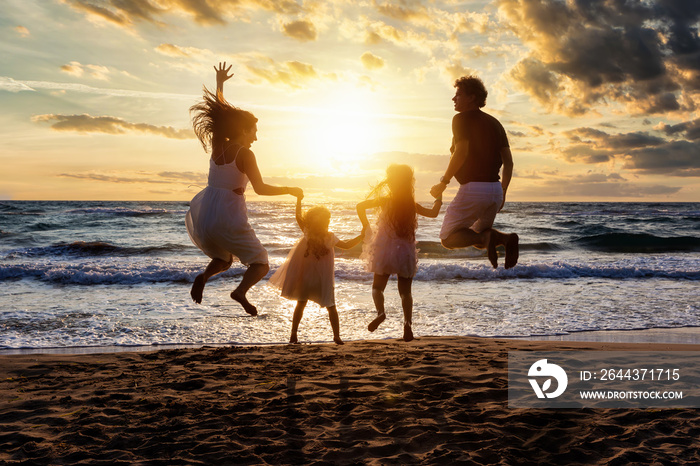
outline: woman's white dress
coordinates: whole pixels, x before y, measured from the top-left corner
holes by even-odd
[[[340,241],[334,234],[329,232],[326,237],[324,245],[327,250],[326,254],[318,257],[308,250],[308,241],[306,231],[304,235],[296,244],[289,253],[283,265],[279,267],[269,279],[269,283],[281,289],[282,297],[298,301],[309,300],[316,302],[322,307],[335,306],[334,293],[334,246]]]
[[[240,147],[233,161],[219,166],[211,158],[207,187],[198,193],[191,201],[185,220],[188,233],[193,243],[210,258],[229,261],[236,256],[245,266],[256,263],[267,264],[268,260],[267,252],[258,239],[248,221],[244,192],[248,182],[247,176],[237,168],[235,160],[243,147]],[[238,190],[241,194],[233,191]]]

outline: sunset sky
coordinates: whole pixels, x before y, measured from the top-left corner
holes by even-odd
[[[437,181],[448,164],[455,78],[469,73],[482,77],[490,94],[484,111],[498,117],[508,132],[516,166],[508,199],[518,201],[700,201],[700,2],[688,0],[615,1],[605,0],[384,1],[200,0],[4,0],[0,15],[0,122],[2,129],[0,147],[0,199],[188,200],[206,184],[207,156],[192,132],[188,109],[201,95],[202,85],[215,88],[214,64],[226,60],[236,75],[225,84],[227,100],[258,116],[258,141],[253,145],[264,179],[272,184],[301,186],[310,200],[360,200],[393,161],[415,167],[417,199],[427,201],[429,187]]]

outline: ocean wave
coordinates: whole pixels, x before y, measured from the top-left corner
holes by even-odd
[[[193,282],[194,278],[202,270],[196,270],[192,267],[184,268],[165,267],[160,265],[152,265],[143,267],[123,265],[93,264],[28,264],[6,265],[0,266],[0,281],[7,281],[21,279],[33,279],[51,284],[70,285],[131,285],[168,282],[183,283]],[[241,267],[230,269],[219,276],[233,276],[242,275],[245,269]]]
[[[578,238],[575,242],[587,248],[605,252],[640,253],[663,252],[685,252],[700,251],[700,238],[688,236],[672,237],[662,237],[644,233],[607,233]]]
[[[700,272],[697,268],[681,269],[668,269],[627,265],[599,265],[577,264],[557,261],[549,263],[520,264],[509,270],[502,268],[494,269],[484,264],[420,264],[414,281],[439,281],[462,280],[491,281],[519,279],[549,279],[553,280],[587,278],[614,279],[647,279],[700,280]],[[129,285],[168,282],[181,283],[191,283],[196,275],[202,271],[202,265],[187,264],[178,266],[164,262],[143,264],[121,263],[104,263],[97,261],[89,263],[32,263],[0,265],[0,281],[31,279],[53,284],[74,285]],[[336,263],[335,280],[371,282],[372,276],[359,261],[349,260]],[[246,268],[239,263],[217,277],[239,277],[245,272]],[[277,269],[273,266],[268,277]]]
[[[33,206],[13,204],[2,202],[0,202],[0,215],[40,215],[45,213],[46,211],[43,209]]]
[[[700,270],[667,270],[643,267],[616,265],[605,266],[573,264],[565,262],[551,262],[553,263],[521,264],[509,270],[502,268],[494,269],[487,265],[435,264],[420,266],[415,279],[424,281],[460,279],[483,280],[522,279],[564,279],[587,278],[622,279],[653,279],[658,278],[667,279],[700,280]]]
[[[137,247],[120,247],[109,243],[96,241],[96,242],[75,241],[71,243],[59,243],[44,247],[27,248],[10,251],[6,256],[7,259],[15,259],[24,257],[69,256],[85,257],[94,256],[123,256],[154,255],[166,253],[180,252],[192,248],[187,246],[176,244],[167,244],[159,246]]]
[[[93,214],[126,217],[143,217],[154,216],[177,215],[185,215],[186,210],[172,210],[160,208],[154,208],[150,207],[142,208],[116,207],[92,207],[88,208],[84,208],[72,209],[65,212],[68,214]]]

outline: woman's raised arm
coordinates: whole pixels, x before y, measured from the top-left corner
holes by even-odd
[[[220,92],[223,96],[223,88],[224,82],[232,77],[234,73],[227,75],[233,65],[229,65],[226,69],[226,62],[223,62],[223,65],[220,61],[218,69],[215,65],[214,67],[216,74],[216,91],[217,97]]]

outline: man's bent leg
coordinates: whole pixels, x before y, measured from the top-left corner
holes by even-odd
[[[474,246],[483,250],[488,244],[488,233],[485,232],[479,233],[467,228],[459,229],[451,233],[445,238],[441,240],[442,245],[446,248],[450,249],[463,248],[471,246]]]

